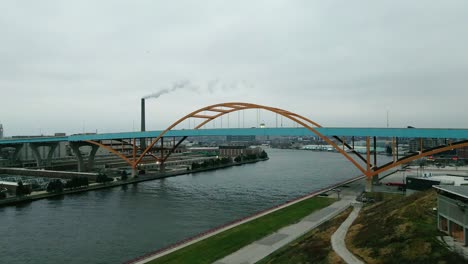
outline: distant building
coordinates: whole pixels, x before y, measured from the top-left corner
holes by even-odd
[[[4,136],[4,133],[3,126],[4,125],[0,124],[0,138],[1,140]]]
[[[422,191],[430,189],[435,185],[448,186],[461,186],[468,185],[468,177],[445,175],[432,175],[432,172],[424,173],[424,174],[421,176],[407,176],[405,184],[406,186],[406,195],[410,195],[418,191]]]
[[[227,142],[233,144],[237,143],[238,144],[247,144],[255,141],[256,139],[256,137],[255,136],[247,135],[246,136],[242,135],[243,136],[227,136],[226,139]]]
[[[414,139],[409,140],[409,152],[416,152],[421,151],[421,141],[423,146],[423,150],[432,148],[446,144],[445,139],[429,138],[422,139],[416,138]]]
[[[247,147],[245,146],[219,146],[219,156],[224,157],[236,157],[240,155],[248,153],[247,152]]]
[[[463,147],[465,148],[461,148],[457,149],[457,154],[458,158],[463,159],[468,159],[468,147]]]
[[[240,146],[236,145],[238,146],[219,146],[219,156],[224,157],[230,157],[234,158],[241,155],[249,155],[254,154],[259,155],[263,150],[262,148],[254,146],[248,147],[244,146]]]
[[[468,246],[468,186],[434,186],[438,193],[437,214],[437,219],[438,229],[454,238],[458,242],[462,243],[464,246]]]

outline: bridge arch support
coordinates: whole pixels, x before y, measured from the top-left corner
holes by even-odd
[[[343,140],[336,136],[332,136],[338,143],[321,133],[316,129],[322,127],[318,123],[298,114],[283,109],[255,104],[238,102],[216,104],[201,108],[190,113],[181,118],[169,126],[143,150],[139,156],[136,155],[136,145],[134,140],[133,144],[134,148],[133,155],[133,159],[129,159],[120,153],[98,142],[90,141],[86,142],[107,149],[127,162],[135,171],[146,155],[153,155],[149,153],[158,141],[160,141],[171,130],[181,123],[188,119],[193,118],[202,119],[203,121],[193,129],[199,129],[210,122],[227,114],[238,111],[253,109],[261,109],[275,113],[299,124],[310,131],[318,137],[325,141],[352,163],[361,173],[370,178],[388,170],[417,159],[449,150],[464,147],[468,147],[468,141],[459,142],[423,151],[422,152],[399,159],[379,167],[376,164],[372,165],[370,155],[370,137],[367,137],[367,158],[362,156]],[[349,150],[356,155],[357,159],[352,157],[348,152]],[[174,147],[175,148],[187,137],[183,137]],[[160,160],[163,162],[169,157],[166,156]],[[337,145],[342,143],[342,146]]]
[[[229,103],[224,103],[212,105],[199,109],[190,113],[176,121],[166,129],[156,138],[151,142],[132,165],[134,169],[136,168],[143,158],[166,133],[187,119],[194,118],[204,119],[205,120],[198,125],[193,129],[199,129],[210,122],[227,114],[238,111],[252,109],[261,109],[278,114],[301,125],[332,146],[365,175],[370,176],[371,172],[369,168],[365,168],[349,155],[344,148],[345,145],[348,149],[352,149],[346,144],[342,147],[338,146],[334,141],[323,135],[315,129],[321,127],[318,123],[298,114],[282,109],[256,104],[237,102],[231,102]],[[211,114],[201,114],[207,112]]]

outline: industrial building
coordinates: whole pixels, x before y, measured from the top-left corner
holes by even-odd
[[[454,238],[454,240],[466,246],[468,245],[468,186],[440,186],[432,186],[438,191],[437,214],[437,219],[438,229],[443,232]]]
[[[238,156],[243,155],[259,154],[262,152],[262,148],[254,146],[249,147],[243,146],[219,146],[219,156],[222,157],[230,157],[234,158]]]
[[[247,135],[240,135],[232,136],[230,135],[226,137],[226,141],[230,144],[239,144],[248,145],[253,143],[256,141],[256,137],[255,136]]]
[[[445,139],[429,138],[421,139],[423,138],[414,138],[409,140],[409,152],[416,152],[421,151],[421,145],[422,143],[422,148],[423,150],[433,148],[439,146],[444,145],[447,143]]]
[[[219,146],[219,156],[224,157],[236,157],[247,153],[246,149],[248,148],[245,146]]]

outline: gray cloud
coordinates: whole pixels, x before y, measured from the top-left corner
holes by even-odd
[[[281,107],[316,119],[326,126],[385,126],[385,111],[390,109],[393,126],[405,126],[409,123],[419,127],[468,127],[468,113],[465,101],[468,91],[465,87],[468,80],[468,37],[466,33],[468,2],[452,0],[448,1],[237,1],[233,2],[199,1],[69,1],[47,0],[43,1],[1,1],[0,31],[2,38],[0,49],[0,86],[1,92],[0,119],[8,135],[37,133],[39,122],[43,132],[81,132],[83,120],[91,131],[130,131],[138,118],[139,99],[144,95],[163,90],[178,80],[187,80],[199,90],[180,89],[148,104],[149,129],[163,128],[186,113],[209,104],[225,101],[246,101]]]

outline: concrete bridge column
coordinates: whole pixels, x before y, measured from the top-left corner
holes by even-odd
[[[373,182],[372,178],[368,177],[366,177],[365,192],[373,192]]]
[[[94,166],[95,156],[99,148],[99,146],[95,145],[91,145],[92,149],[88,157],[88,162],[87,167],[88,171],[92,171],[94,168]]]
[[[44,165],[47,166],[51,166],[52,162],[52,157],[55,151],[59,144],[58,142],[49,142],[47,143],[30,143],[29,145],[32,151],[33,155],[36,160],[37,164],[37,167],[40,167]],[[40,147],[49,147],[49,149],[46,160],[44,161],[38,149]]]
[[[59,145],[58,141],[57,143],[54,144],[50,144],[49,147],[49,151],[47,156],[46,165],[47,166],[51,166],[52,164],[52,157],[55,151]]]
[[[6,148],[13,148],[14,150],[13,155],[9,155],[9,159],[14,162],[18,161],[19,160],[19,156],[20,152],[24,146],[26,144],[22,143],[17,143],[13,144],[8,144],[0,145],[0,150]]]
[[[42,159],[40,154],[38,150],[38,148],[39,146],[32,144],[30,144],[30,147],[32,151],[34,157],[36,161],[37,167],[41,167],[42,163]]]
[[[19,156],[20,152],[24,146],[24,144],[22,143],[20,144],[15,144],[14,149],[15,147],[15,150],[13,156],[13,161],[16,161],[20,159]]]
[[[94,166],[95,156],[99,148],[99,146],[85,142],[70,142],[70,146],[74,154],[77,158],[78,164],[78,172],[90,171],[94,169]],[[91,152],[90,152],[88,157],[87,158],[87,163],[85,163],[83,155],[79,148],[84,147],[82,146],[87,146],[91,147]]]
[[[132,168],[131,173],[131,178],[135,178],[138,174],[138,172],[137,168]]]
[[[373,192],[373,188],[374,184],[378,184],[379,182],[379,180],[378,175],[375,175],[371,177],[366,177],[366,181],[365,190],[367,192]]]
[[[73,152],[77,159],[78,163],[77,169],[79,173],[85,171],[85,167],[83,159],[82,154],[79,148],[80,148],[80,144],[75,142],[70,142],[70,146]]]

